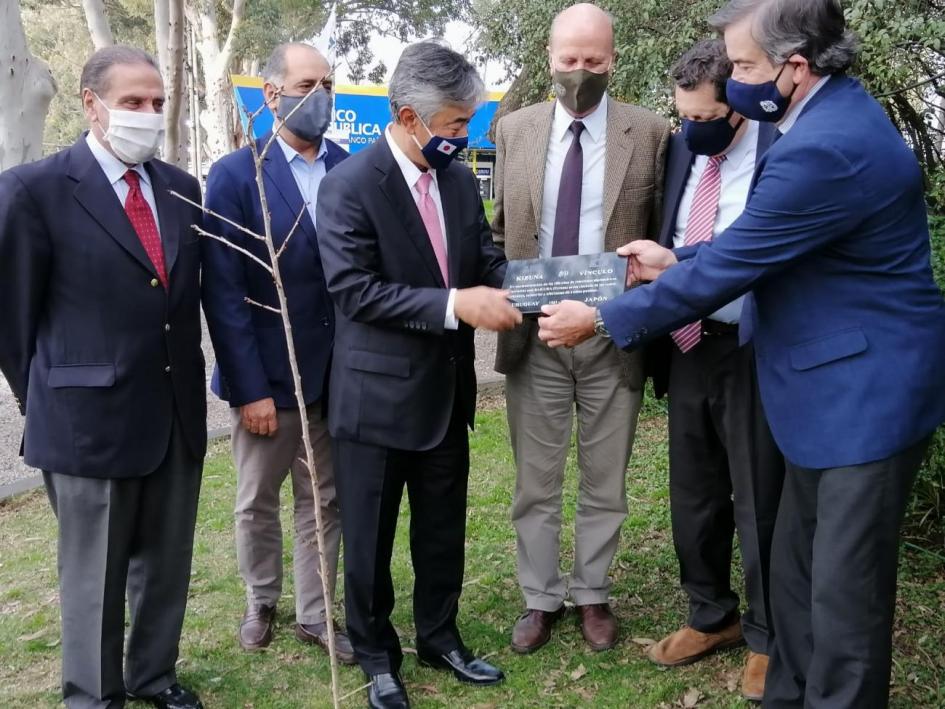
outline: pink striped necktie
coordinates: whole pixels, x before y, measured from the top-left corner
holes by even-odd
[[[418,208],[436,257],[445,286],[449,288],[448,266],[445,239],[442,230],[436,205],[429,192],[433,176],[428,172],[424,172],[417,181],[416,188],[420,196]]]
[[[699,181],[689,214],[685,232],[684,244],[688,246],[712,240],[715,222],[719,206],[721,187],[721,178],[720,167],[726,156],[711,156]],[[674,331],[671,335],[673,340],[683,353],[690,351],[702,340],[702,321],[698,320]]]

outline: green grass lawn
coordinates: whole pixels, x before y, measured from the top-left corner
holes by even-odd
[[[473,437],[465,588],[459,622],[468,645],[507,671],[506,684],[481,690],[460,685],[447,675],[420,667],[409,653],[402,669],[414,707],[429,707],[735,707],[746,706],[737,692],[745,650],[732,651],[676,671],[659,669],[644,659],[644,645],[675,629],[685,618],[686,603],[678,588],[676,563],[669,534],[666,429],[659,406],[646,407],[628,474],[630,509],[614,570],[613,604],[621,623],[622,641],[614,651],[597,654],[586,651],[573,614],[559,625],[550,644],[534,655],[520,658],[508,648],[509,631],[522,606],[515,571],[515,538],[508,516],[515,481],[503,409],[483,410]],[[249,655],[239,650],[235,635],[244,599],[236,568],[232,520],[234,474],[225,442],[214,446],[206,464],[197,533],[193,578],[178,670],[181,681],[199,692],[208,707],[286,708],[331,706],[327,657],[293,639],[292,598],[287,595],[280,605],[276,638],[269,651]],[[42,492],[33,493],[0,504],[0,707],[47,707],[57,705],[60,651],[56,586],[55,521]],[[892,703],[896,707],[945,707],[945,571],[937,559],[906,548],[900,575],[900,598],[894,657]],[[412,584],[406,533],[409,512],[403,509],[393,568],[399,601],[393,617],[406,648],[414,644],[409,595]],[[361,672],[353,667],[340,670],[346,707],[364,706]],[[568,469],[565,520],[572,522],[576,486],[573,456]],[[283,505],[287,543],[291,526],[291,502],[287,495]],[[563,541],[565,565],[571,555],[573,536],[567,526]],[[286,555],[286,593],[291,594],[291,563]]]
[[[492,222],[494,214],[494,200],[484,200],[484,208],[486,216],[490,223]]]

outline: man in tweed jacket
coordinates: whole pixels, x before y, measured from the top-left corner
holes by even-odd
[[[519,328],[499,336],[496,369],[506,375],[508,421],[518,474],[512,516],[517,532],[519,579],[527,608],[514,627],[511,647],[519,653],[533,652],[546,643],[569,595],[578,608],[583,634],[591,649],[608,650],[617,640],[617,624],[608,604],[610,567],[627,511],[625,477],[642,396],[644,364],[639,353],[625,354],[604,338],[594,338],[571,350],[552,350],[538,340],[536,320],[526,320]],[[557,100],[524,108],[501,118],[496,127],[497,158],[494,239],[510,260],[611,251],[632,239],[657,236],[669,122],[649,111],[608,98],[606,82],[615,60],[612,17],[595,6],[581,3],[565,10],[553,21],[548,54]],[[561,494],[574,410],[577,416],[577,450],[581,481],[575,524],[574,567],[569,576],[560,571]]]

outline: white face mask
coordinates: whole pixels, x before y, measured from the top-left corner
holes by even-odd
[[[114,154],[122,161],[129,164],[139,164],[152,159],[156,154],[163,141],[164,131],[164,114],[122,110],[110,108],[95,94],[96,98],[109,114],[109,126],[103,137],[109,144]]]

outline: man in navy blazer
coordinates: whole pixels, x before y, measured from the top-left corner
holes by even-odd
[[[912,485],[932,433],[945,417],[945,303],[932,277],[928,228],[920,166],[880,106],[856,81],[843,75],[855,57],[855,38],[846,30],[842,7],[834,0],[734,0],[712,18],[722,31],[735,70],[727,89],[729,105],[747,117],[777,119],[782,136],[762,158],[756,185],[744,213],[727,231],[709,243],[671,252],[651,242],[627,245],[623,253],[635,256],[634,276],[658,281],[629,291],[600,308],[596,331],[631,349],[705,314],[751,290],[741,324],[743,336],[752,336],[763,403],[773,435],[788,463],[772,548],[771,599],[774,634],[764,702],[769,707],[882,707],[888,700],[899,531]],[[545,323],[544,337],[556,344],[570,344],[594,332],[593,314],[570,302]]]
[[[192,225],[201,222],[201,211],[170,195],[172,190],[199,204],[197,179],[154,157],[163,135],[164,86],[154,59],[138,49],[114,45],[94,53],[81,75],[82,99],[90,130],[71,147],[38,162],[17,167],[0,174],[0,367],[25,415],[24,462],[42,470],[46,489],[58,522],[59,597],[62,621],[62,686],[66,707],[123,707],[128,693],[149,700],[154,706],[197,709],[201,701],[177,683],[175,667],[188,590],[201,469],[206,447],[206,393],[199,307],[199,245]],[[125,595],[131,616],[125,645]]]
[[[767,583],[771,541],[784,473],[784,462],[767,425],[759,396],[751,343],[739,344],[737,331],[744,301],[741,297],[725,305],[694,325],[647,347],[648,360],[656,360],[655,389],[669,392],[670,503],[674,544],[680,568],[680,582],[690,601],[687,624],[647,649],[648,657],[657,664],[674,667],[694,662],[711,653],[744,642],[750,646],[740,688],[746,699],[761,700],[768,661],[769,624]],[[658,243],[669,248],[702,238],[713,239],[723,232],[743,212],[757,165],[771,143],[776,129],[771,123],[746,120],[726,103],[726,83],[733,70],[721,38],[700,41],[682,56],[673,68],[676,108],[683,121],[682,130],[671,138],[667,163],[663,218]],[[748,606],[739,618],[739,597],[730,584],[733,538],[737,527]]]
[[[247,605],[239,629],[239,642],[245,650],[260,650],[271,643],[276,606],[282,592],[282,539],[279,498],[281,485],[291,471],[294,501],[295,636],[301,641],[327,647],[327,617],[323,583],[319,571],[314,499],[309,473],[305,466],[301,423],[281,316],[248,301],[275,307],[279,304],[272,275],[244,255],[217,240],[203,239],[203,304],[217,360],[212,382],[213,391],[232,406],[232,445],[237,474],[235,522],[238,566],[246,588]],[[264,157],[263,174],[273,237],[279,248],[289,239],[279,263],[288,302],[319,482],[329,589],[334,590],[341,530],[331,453],[331,444],[323,413],[333,336],[333,312],[323,276],[316,237],[315,206],[318,188],[323,176],[348,156],[344,150],[324,137],[332,113],[330,67],[324,57],[309,45],[289,43],[276,46],[263,71],[265,98],[274,115],[278,136]],[[209,171],[205,206],[216,215],[209,218],[207,230],[269,262],[267,247],[232,224],[263,235],[264,227],[253,153],[247,146],[219,160]],[[354,659],[348,638],[338,632],[336,642],[339,659],[350,664]],[[261,155],[272,134],[255,141],[257,153]]]
[[[453,673],[459,680],[475,684],[502,682],[503,673],[466,650],[456,623],[464,569],[465,522],[469,458],[467,427],[473,425],[476,399],[473,327],[508,331],[522,320],[501,289],[507,260],[493,242],[474,175],[451,161],[466,142],[468,126],[485,90],[474,68],[460,54],[431,41],[406,47],[391,78],[389,91],[393,120],[382,138],[335,169],[322,183],[318,203],[319,244],[327,282],[337,313],[336,349],[332,367],[329,424],[334,439],[345,547],[345,598],[349,633],[360,665],[370,679],[368,706],[407,709],[409,702],[398,672],[403,658],[397,633],[389,619],[396,599],[389,569],[401,497],[406,484],[411,508],[411,553],[415,575],[413,598],[418,660]]]

